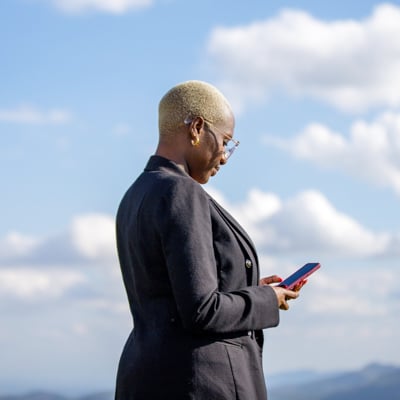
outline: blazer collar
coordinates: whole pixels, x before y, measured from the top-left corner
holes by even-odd
[[[171,172],[185,176],[189,177],[191,176],[184,171],[174,162],[166,158],[156,155],[150,156],[150,158],[144,170],[147,172],[165,169]],[[212,202],[216,208],[229,225],[231,225],[254,249],[254,245],[250,238],[238,222],[220,205],[207,193]]]
[[[168,159],[161,156],[155,155],[154,155],[150,157],[144,170],[145,171],[147,172],[160,170],[164,169],[184,176],[191,177],[174,162]]]

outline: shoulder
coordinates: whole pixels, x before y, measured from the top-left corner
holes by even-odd
[[[183,210],[189,207],[196,207],[200,205],[203,207],[208,206],[210,201],[210,197],[200,184],[194,180],[189,176],[170,174],[165,174],[167,175],[160,176],[158,182],[154,187],[155,194],[160,200],[163,203],[169,207],[179,208]]]
[[[168,214],[168,212],[180,213],[186,213],[189,208],[210,208],[210,197],[200,184],[193,179],[175,164],[165,159],[153,157],[150,161],[145,169],[128,190],[122,200],[120,205],[123,209],[127,208],[129,213],[133,212],[146,211],[151,214]]]
[[[128,199],[143,202],[150,208],[162,206],[169,208],[170,206],[185,208],[199,202],[204,206],[205,202],[209,203],[210,197],[208,193],[203,189],[202,185],[197,182],[188,175],[182,171],[166,169],[161,169],[153,171],[145,171],[141,174],[128,191]]]

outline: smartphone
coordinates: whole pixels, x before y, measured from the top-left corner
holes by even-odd
[[[320,263],[307,263],[295,272],[280,283],[277,285],[291,290],[299,283],[318,269],[320,268]]]

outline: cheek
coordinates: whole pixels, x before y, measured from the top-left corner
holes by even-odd
[[[224,152],[224,148],[222,145],[214,154],[214,160],[219,162],[217,163],[219,164],[223,156]]]
[[[219,149],[218,151],[210,152],[209,156],[207,159],[207,169],[211,171],[213,168],[220,164],[221,155],[221,151]]]
[[[213,161],[217,160],[221,158],[224,151],[224,148],[222,144],[221,145],[214,143],[210,151],[210,157]]]
[[[223,151],[223,142],[219,140],[219,139],[212,135],[208,135],[205,139],[204,143],[206,147],[208,156],[210,158],[216,159],[216,158],[220,157]]]

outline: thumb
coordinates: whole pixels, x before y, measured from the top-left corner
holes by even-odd
[[[295,299],[299,297],[299,292],[291,291],[293,290],[285,290],[285,295],[287,299]]]

